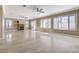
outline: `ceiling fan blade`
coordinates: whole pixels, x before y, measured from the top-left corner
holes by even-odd
[[[41,9],[37,8],[37,12],[44,13],[43,9]]]
[[[44,13],[44,11],[39,11],[42,13]]]

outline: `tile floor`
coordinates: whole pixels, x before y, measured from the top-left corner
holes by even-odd
[[[6,38],[4,39],[0,39],[0,52],[11,53],[78,53],[79,51],[79,37],[69,36],[55,33],[51,34],[45,34],[40,32],[36,32],[27,30],[25,31],[6,31],[4,37]]]

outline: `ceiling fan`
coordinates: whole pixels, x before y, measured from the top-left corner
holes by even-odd
[[[44,9],[40,8],[39,8],[36,6],[32,6],[32,10],[33,10],[37,12],[44,13]],[[28,5],[22,5],[22,7],[26,7]]]
[[[36,12],[44,13],[44,10],[41,8],[36,8]]]
[[[22,5],[22,7],[26,7],[26,5]]]

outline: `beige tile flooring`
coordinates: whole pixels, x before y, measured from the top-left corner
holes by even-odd
[[[0,52],[11,53],[63,53],[67,52],[65,53],[73,52],[74,53],[75,52],[79,52],[79,37],[70,36],[59,34],[54,33],[50,34],[45,34],[40,32],[36,32],[27,30],[25,31],[6,31],[4,37],[5,35],[5,39],[0,39]]]

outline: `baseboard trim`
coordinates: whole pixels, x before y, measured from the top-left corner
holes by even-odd
[[[74,37],[79,38],[79,36],[67,34],[57,33],[54,32],[55,34],[62,35],[70,37]],[[50,33],[39,31],[35,31],[37,32],[44,33],[42,34],[52,35],[54,33]]]

